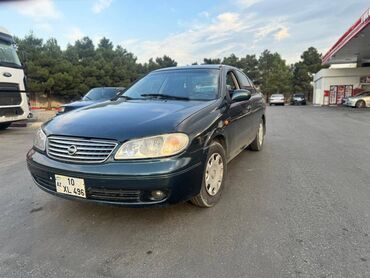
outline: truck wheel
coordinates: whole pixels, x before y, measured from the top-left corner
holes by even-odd
[[[5,130],[7,128],[12,124],[10,123],[0,123],[0,130]]]
[[[224,182],[226,174],[227,168],[227,164],[225,156],[225,151],[222,145],[215,141],[210,145],[208,154],[206,159],[206,163],[204,169],[203,179],[200,192],[199,194],[191,199],[191,201],[194,205],[205,208],[213,207],[219,200],[224,186]]]
[[[255,138],[253,142],[249,145],[249,149],[253,151],[261,151],[263,146],[265,134],[265,126],[263,122],[264,121],[261,121]]]
[[[356,108],[365,108],[366,106],[366,105],[365,101],[361,100],[360,100],[356,102]]]

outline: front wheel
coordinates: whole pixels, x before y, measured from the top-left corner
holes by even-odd
[[[256,136],[254,140],[249,146],[249,148],[253,151],[261,151],[263,146],[265,134],[265,126],[263,121],[261,121],[259,125],[259,127]]]
[[[7,128],[12,124],[10,123],[0,123],[0,130],[5,130]]]
[[[356,102],[356,108],[365,108],[366,106],[366,105],[365,101],[361,100],[360,100]]]
[[[226,175],[227,167],[225,151],[222,145],[215,141],[210,145],[204,169],[203,179],[200,192],[199,194],[191,199],[192,203],[197,206],[207,208],[214,206],[219,200],[224,186],[224,180]]]

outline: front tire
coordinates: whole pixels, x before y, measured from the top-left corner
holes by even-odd
[[[224,182],[227,170],[227,165],[225,151],[222,145],[215,141],[210,145],[204,169],[203,179],[200,192],[199,194],[191,199],[191,201],[194,205],[205,208],[209,208],[214,206],[219,200],[224,187]]]
[[[0,130],[4,130],[8,128],[11,124],[12,123],[0,123]]]
[[[366,105],[365,101],[361,100],[360,100],[358,101],[357,101],[355,106],[357,107],[355,108],[365,108],[366,106]]]
[[[255,138],[253,142],[250,144],[249,148],[253,151],[261,151],[263,147],[264,140],[265,134],[265,125],[263,121],[261,121]]]

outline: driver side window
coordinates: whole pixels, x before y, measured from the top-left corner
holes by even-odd
[[[231,71],[227,73],[226,84],[227,90],[229,94],[232,94],[232,92],[240,88],[236,78],[233,72]]]

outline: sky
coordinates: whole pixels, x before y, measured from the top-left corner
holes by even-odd
[[[302,52],[312,45],[324,54],[370,5],[369,0],[167,0],[29,0],[0,2],[0,25],[19,37],[23,37],[32,31],[35,36],[47,39],[51,37],[55,38],[64,50],[69,43],[88,35],[96,44],[104,36],[108,38],[116,45],[120,45],[136,55],[139,62],[146,62],[149,58],[162,56],[167,54],[181,65],[186,65],[195,62],[201,63],[204,58],[222,58],[233,53],[240,57],[249,54],[259,55],[264,49],[279,52],[288,63],[293,63],[299,60]]]

